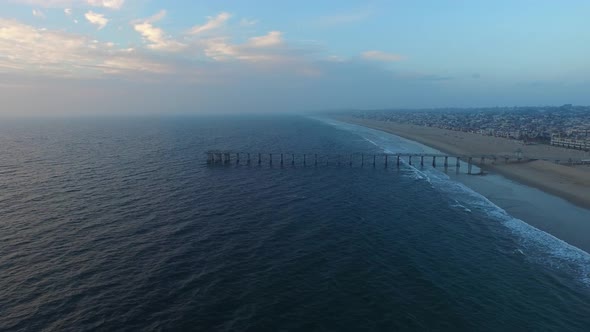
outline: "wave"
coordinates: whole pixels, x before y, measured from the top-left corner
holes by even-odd
[[[484,196],[460,182],[452,180],[448,175],[436,169],[430,167],[419,169],[404,161],[404,166],[412,171],[405,175],[416,180],[425,180],[436,190],[443,193],[452,198],[449,202],[450,207],[459,208],[466,212],[471,213],[475,210],[482,213],[490,219],[498,222],[514,235],[519,246],[513,250],[531,260],[561,271],[565,270],[570,272],[578,280],[590,288],[590,254],[558,238],[531,225],[520,219],[514,217]],[[397,153],[414,149],[418,152],[438,152],[436,150],[415,142],[390,134],[361,126],[343,123],[331,120],[317,119],[326,123],[359,135],[369,142],[388,153]]]
[[[458,204],[476,209],[482,212],[492,219],[498,221],[508,229],[517,237],[520,248],[514,249],[535,261],[549,265],[554,268],[561,270],[568,269],[574,273],[579,281],[590,287],[590,254],[550,234],[532,226],[524,221],[512,216],[506,211],[492,202],[484,196],[463,184],[452,180],[447,175],[436,170],[432,169],[422,173],[427,175],[436,189],[447,194],[455,199]]]

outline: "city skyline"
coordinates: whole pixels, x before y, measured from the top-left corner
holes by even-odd
[[[306,6],[296,2],[280,3],[265,1],[248,4],[233,2],[209,2],[97,0],[7,0],[0,5],[0,97],[5,102],[0,115],[205,113],[252,112],[284,112],[343,109],[417,108],[589,104],[590,65],[584,57],[590,53],[590,46],[582,42],[590,33],[586,19],[590,5],[583,1],[554,2],[550,1],[426,1],[409,3],[382,1],[346,1]]]

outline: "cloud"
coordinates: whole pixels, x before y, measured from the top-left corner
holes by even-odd
[[[152,61],[147,61],[144,59],[139,62],[137,58],[129,57],[112,57],[104,60],[104,61],[96,67],[102,69],[104,73],[111,74],[120,74],[131,71],[144,72],[148,72],[160,74],[171,73],[174,69],[169,65]]]
[[[40,18],[45,18],[45,14],[41,11],[37,9],[33,9],[32,11],[32,15],[35,17]]]
[[[266,35],[258,37],[253,37],[249,39],[248,44],[257,47],[266,47],[279,45],[283,43],[282,34],[280,31],[271,31]]]
[[[97,7],[101,7],[118,10],[119,9],[124,5],[125,0],[87,0],[87,3],[93,6]]]
[[[0,73],[18,73],[24,75],[30,74],[35,76],[72,77],[100,77],[106,74],[127,74],[140,72],[161,74],[172,72],[174,67],[153,60],[132,49],[118,49],[115,44],[107,42],[101,42],[85,36],[58,31],[37,28],[12,20],[0,19]]]
[[[336,55],[331,55],[327,57],[327,61],[333,62],[337,62],[342,63],[348,61],[344,57]]]
[[[68,16],[71,16],[73,12],[72,13],[72,9],[68,8],[65,8],[64,10],[64,14]]]
[[[238,60],[254,62],[261,62],[272,63],[289,61],[295,59],[294,55],[284,42],[280,31],[271,31],[265,35],[250,38],[246,43],[240,44],[232,44],[224,37],[208,39],[204,41],[205,47],[205,55],[210,58],[219,61]]]
[[[253,26],[257,24],[258,24],[259,21],[257,20],[247,19],[243,18],[245,19],[240,20],[240,25],[244,27]]]
[[[237,45],[227,42],[226,38],[214,38],[205,41],[205,55],[208,57],[217,61],[225,61],[238,60],[252,62],[266,62],[266,63],[278,61],[281,57],[273,53],[261,52],[253,49],[247,45]]]
[[[95,7],[106,8],[114,10],[118,10],[122,8],[126,0],[11,0],[11,2],[37,6],[48,8],[69,8],[73,6],[90,6]]]
[[[134,22],[133,27],[143,38],[148,44],[148,48],[155,50],[173,52],[177,52],[185,49],[187,45],[172,39],[165,34],[163,30],[152,24],[164,18],[167,12],[163,10],[153,16],[138,22]]]
[[[239,51],[237,46],[229,44],[226,40],[226,38],[215,38],[204,41],[205,47],[204,51],[206,56],[213,59],[218,61],[222,61],[229,60],[235,58],[239,58]]]
[[[182,112],[225,112],[236,111],[236,104],[240,104],[239,111],[293,111],[307,109],[346,108],[382,108],[394,105],[414,105],[425,100],[422,96],[441,91],[437,83],[402,77],[379,62],[363,61],[357,58],[340,61],[319,60],[317,45],[303,45],[283,39],[283,33],[274,31],[235,44],[229,36],[225,37],[187,39],[183,52],[163,55],[143,49],[131,49],[106,41],[98,41],[91,37],[60,30],[44,30],[13,20],[0,19],[0,99],[5,107],[0,110],[0,114],[46,114],[91,112],[97,114],[125,112],[147,113]],[[174,41],[153,25],[165,16],[162,12],[155,16],[131,23],[157,31],[144,36],[149,49]],[[201,49],[209,59],[204,60],[195,53]],[[36,98],[29,98],[32,92]]]
[[[189,34],[199,34],[208,31],[212,30],[217,29],[222,26],[231,18],[231,14],[225,12],[223,12],[214,17],[208,17],[208,22],[203,25],[198,25],[193,27],[189,30]]]
[[[65,6],[74,2],[76,2],[72,0],[9,0],[9,2],[28,5],[43,7],[47,8],[48,7],[58,7]]]
[[[99,14],[92,11],[88,11],[85,15],[85,18],[92,24],[97,25],[99,30],[104,28],[108,23],[109,19],[105,18],[103,14]]]
[[[369,8],[362,10],[357,10],[350,12],[344,12],[326,16],[321,17],[315,21],[315,25],[324,26],[335,26],[355,23],[364,21],[372,16],[373,11]]]
[[[145,19],[142,19],[134,21],[134,23],[140,22],[155,23],[165,18],[167,14],[167,11],[165,10],[160,10],[159,12]]]
[[[386,62],[394,62],[401,61],[405,59],[406,58],[402,56],[397,54],[382,52],[383,51],[370,50],[372,51],[367,51],[362,53],[362,57],[367,60]]]

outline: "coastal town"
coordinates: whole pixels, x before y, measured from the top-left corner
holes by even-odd
[[[356,111],[353,116],[357,118],[429,127],[480,134],[485,136],[502,137],[522,141],[527,144],[545,144],[586,151],[590,150],[590,106],[576,106],[568,104],[557,107],[513,107],[479,108],[458,109],[450,108],[415,110],[386,110]]]

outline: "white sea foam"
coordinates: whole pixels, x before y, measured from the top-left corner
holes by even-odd
[[[376,146],[378,146],[378,144],[371,140],[365,137],[363,137],[365,140],[371,143]]]
[[[569,270],[585,285],[590,286],[590,254],[524,222],[524,221],[510,215],[503,209],[495,204],[485,197],[460,182],[454,181],[447,175],[437,169],[429,168],[422,170],[412,166],[403,161],[413,171],[406,175],[417,180],[425,180],[435,189],[453,198],[455,203],[451,203],[450,207],[461,208],[466,212],[472,212],[472,208],[482,213],[491,219],[499,222],[516,237],[520,248],[515,248],[514,252],[523,255],[532,260],[559,270]],[[425,152],[430,153],[439,151],[422,145],[390,134],[364,127],[333,121],[324,121],[341,129],[352,131],[388,153],[399,153],[417,148],[416,152]]]
[[[460,204],[469,206],[481,211],[493,220],[499,221],[517,237],[519,245],[523,247],[526,251],[536,255],[526,255],[531,259],[551,266],[560,270],[569,269],[576,274],[579,280],[590,287],[590,254],[524,222],[524,221],[514,217],[482,195],[461,183],[451,180],[447,175],[435,170],[430,170],[427,175],[436,189],[449,194],[457,200]],[[523,250],[517,248],[519,253],[524,254]]]

